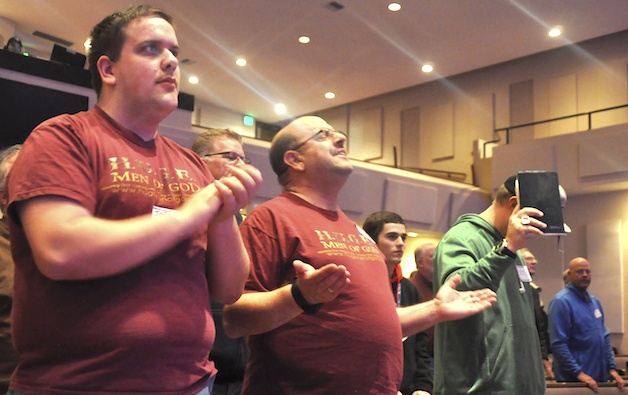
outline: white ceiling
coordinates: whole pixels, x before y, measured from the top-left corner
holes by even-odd
[[[153,0],[151,4],[162,7],[174,16],[181,51],[180,59],[190,59],[195,63],[182,65],[181,91],[192,94],[198,99],[253,116],[262,121],[272,123],[297,115],[308,113],[495,64],[561,46],[628,29],[628,0],[401,0],[402,10],[394,14],[387,10],[388,0],[336,0],[345,7],[334,12],[328,5],[331,0]],[[137,1],[127,0],[0,0],[0,16],[14,26],[16,33],[30,52],[47,59],[53,43],[29,35],[36,30],[73,42],[72,49],[84,53],[82,46],[91,28],[106,15]],[[555,25],[563,25],[565,34],[557,39],[548,38],[546,30]],[[426,76],[419,69],[424,62],[432,62],[437,70]],[[285,103],[288,115],[275,115],[274,104]],[[248,65],[244,68],[234,65],[237,56],[247,57]],[[191,75],[197,75],[202,82],[193,87],[186,80]],[[311,42],[305,46],[296,40],[302,35],[311,36]],[[322,96],[328,91],[336,92],[336,98],[330,101]]]

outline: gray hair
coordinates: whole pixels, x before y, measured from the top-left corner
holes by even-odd
[[[22,144],[16,144],[5,148],[0,151],[0,192],[4,193],[6,190],[6,181],[10,168],[6,163],[9,159],[14,158],[18,154],[22,147]]]

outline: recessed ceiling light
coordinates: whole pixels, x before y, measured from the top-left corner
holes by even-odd
[[[434,69],[433,65],[429,63],[427,63],[423,65],[421,69],[424,73],[429,73],[433,71]]]
[[[548,35],[551,37],[557,37],[561,35],[562,33],[562,26],[554,26],[553,28],[549,30]]]
[[[285,114],[287,111],[285,104],[279,103],[275,105],[274,109],[277,114]]]
[[[331,99],[335,98],[335,93],[331,92],[326,92],[324,96],[326,97],[324,98]]]
[[[238,58],[237,60],[236,58],[236,63],[237,65],[242,67],[246,65],[247,63],[246,59],[242,58]]]
[[[310,42],[310,38],[307,36],[303,36],[299,37],[298,41],[303,44],[306,44]]]
[[[408,237],[418,237],[419,235],[419,233],[412,231],[408,231],[407,234]]]
[[[401,5],[398,3],[393,2],[388,5],[388,9],[391,11],[395,12],[400,10],[401,9]]]
[[[188,83],[194,84],[198,84],[199,82],[199,78],[196,76],[190,76],[188,80],[190,82]]]

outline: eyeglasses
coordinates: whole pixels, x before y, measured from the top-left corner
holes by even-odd
[[[340,135],[347,138],[347,136],[344,132],[331,130],[327,129],[321,129],[313,135],[304,141],[289,150],[299,151],[298,150],[311,140],[316,139],[320,141],[324,141],[333,139],[336,134]]]
[[[231,151],[224,151],[226,152],[222,152],[207,154],[203,156],[205,157],[209,157],[217,155],[221,155],[226,159],[233,162],[237,161],[238,159],[242,160],[245,164],[250,164],[251,160],[250,159],[235,152]]]

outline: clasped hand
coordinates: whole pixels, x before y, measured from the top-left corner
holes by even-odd
[[[224,215],[229,216],[235,215],[241,208],[246,206],[252,202],[262,182],[261,172],[252,165],[242,164],[236,165],[229,165],[228,170],[225,176],[214,182],[222,201],[222,207],[218,214],[220,216]]]

